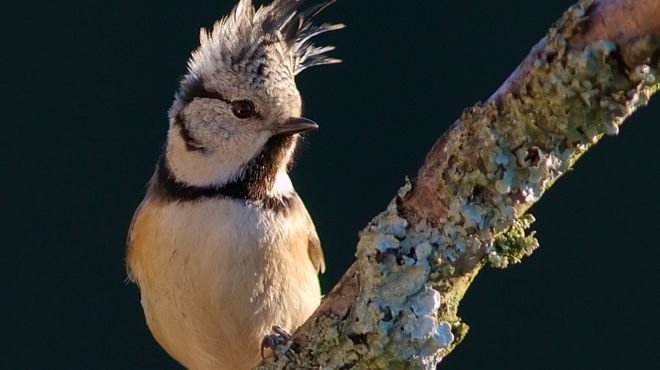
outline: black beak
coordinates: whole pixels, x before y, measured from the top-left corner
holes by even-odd
[[[283,123],[278,126],[276,126],[274,130],[275,134],[290,135],[301,133],[318,129],[320,127],[315,122],[306,118],[300,117],[295,117],[287,120]]]

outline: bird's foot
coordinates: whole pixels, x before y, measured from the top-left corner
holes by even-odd
[[[264,349],[269,348],[275,353],[276,348],[284,344],[291,338],[291,334],[282,328],[278,326],[273,326],[272,329],[273,334],[268,335],[263,338],[261,345],[261,353],[262,359],[265,358]]]

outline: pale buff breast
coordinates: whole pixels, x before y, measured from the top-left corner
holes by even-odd
[[[297,208],[284,213],[277,213],[243,205],[239,201],[219,199],[185,203],[172,203],[147,199],[137,212],[130,237],[127,261],[132,276],[139,284],[147,323],[158,342],[177,360],[190,369],[249,369],[259,360],[260,340],[269,333],[273,324],[292,330],[300,325],[320,303],[320,290],[316,269],[310,260],[308,252],[309,223],[307,214],[298,198],[294,204]]]

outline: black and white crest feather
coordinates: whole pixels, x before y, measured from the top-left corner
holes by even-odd
[[[335,48],[331,46],[317,47],[310,41],[313,37],[326,32],[344,28],[343,24],[327,24],[316,25],[312,24],[313,18],[335,1],[326,1],[303,10],[299,9],[305,0],[274,0],[271,4],[255,9],[252,0],[240,0],[231,14],[216,23],[210,33],[203,28],[200,33],[200,48],[193,53],[189,66],[191,72],[196,72],[213,65],[226,67],[243,66],[259,59],[275,59],[289,69],[293,76],[310,67],[319,65],[337,63],[341,61],[326,55]]]

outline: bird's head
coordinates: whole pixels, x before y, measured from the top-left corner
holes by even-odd
[[[278,172],[285,171],[290,160],[299,134],[317,127],[315,123],[301,116],[301,98],[295,83],[295,76],[307,67],[340,62],[325,55],[334,47],[315,47],[309,40],[316,35],[344,27],[330,24],[312,25],[311,19],[334,1],[328,1],[305,10],[298,9],[305,0],[275,0],[269,5],[256,9],[250,0],[241,0],[230,15],[216,23],[210,33],[203,29],[200,33],[200,45],[189,60],[188,68],[169,114],[170,126],[164,157],[171,173],[179,182],[194,186],[218,186],[241,179],[248,169],[258,167],[271,183]]]

